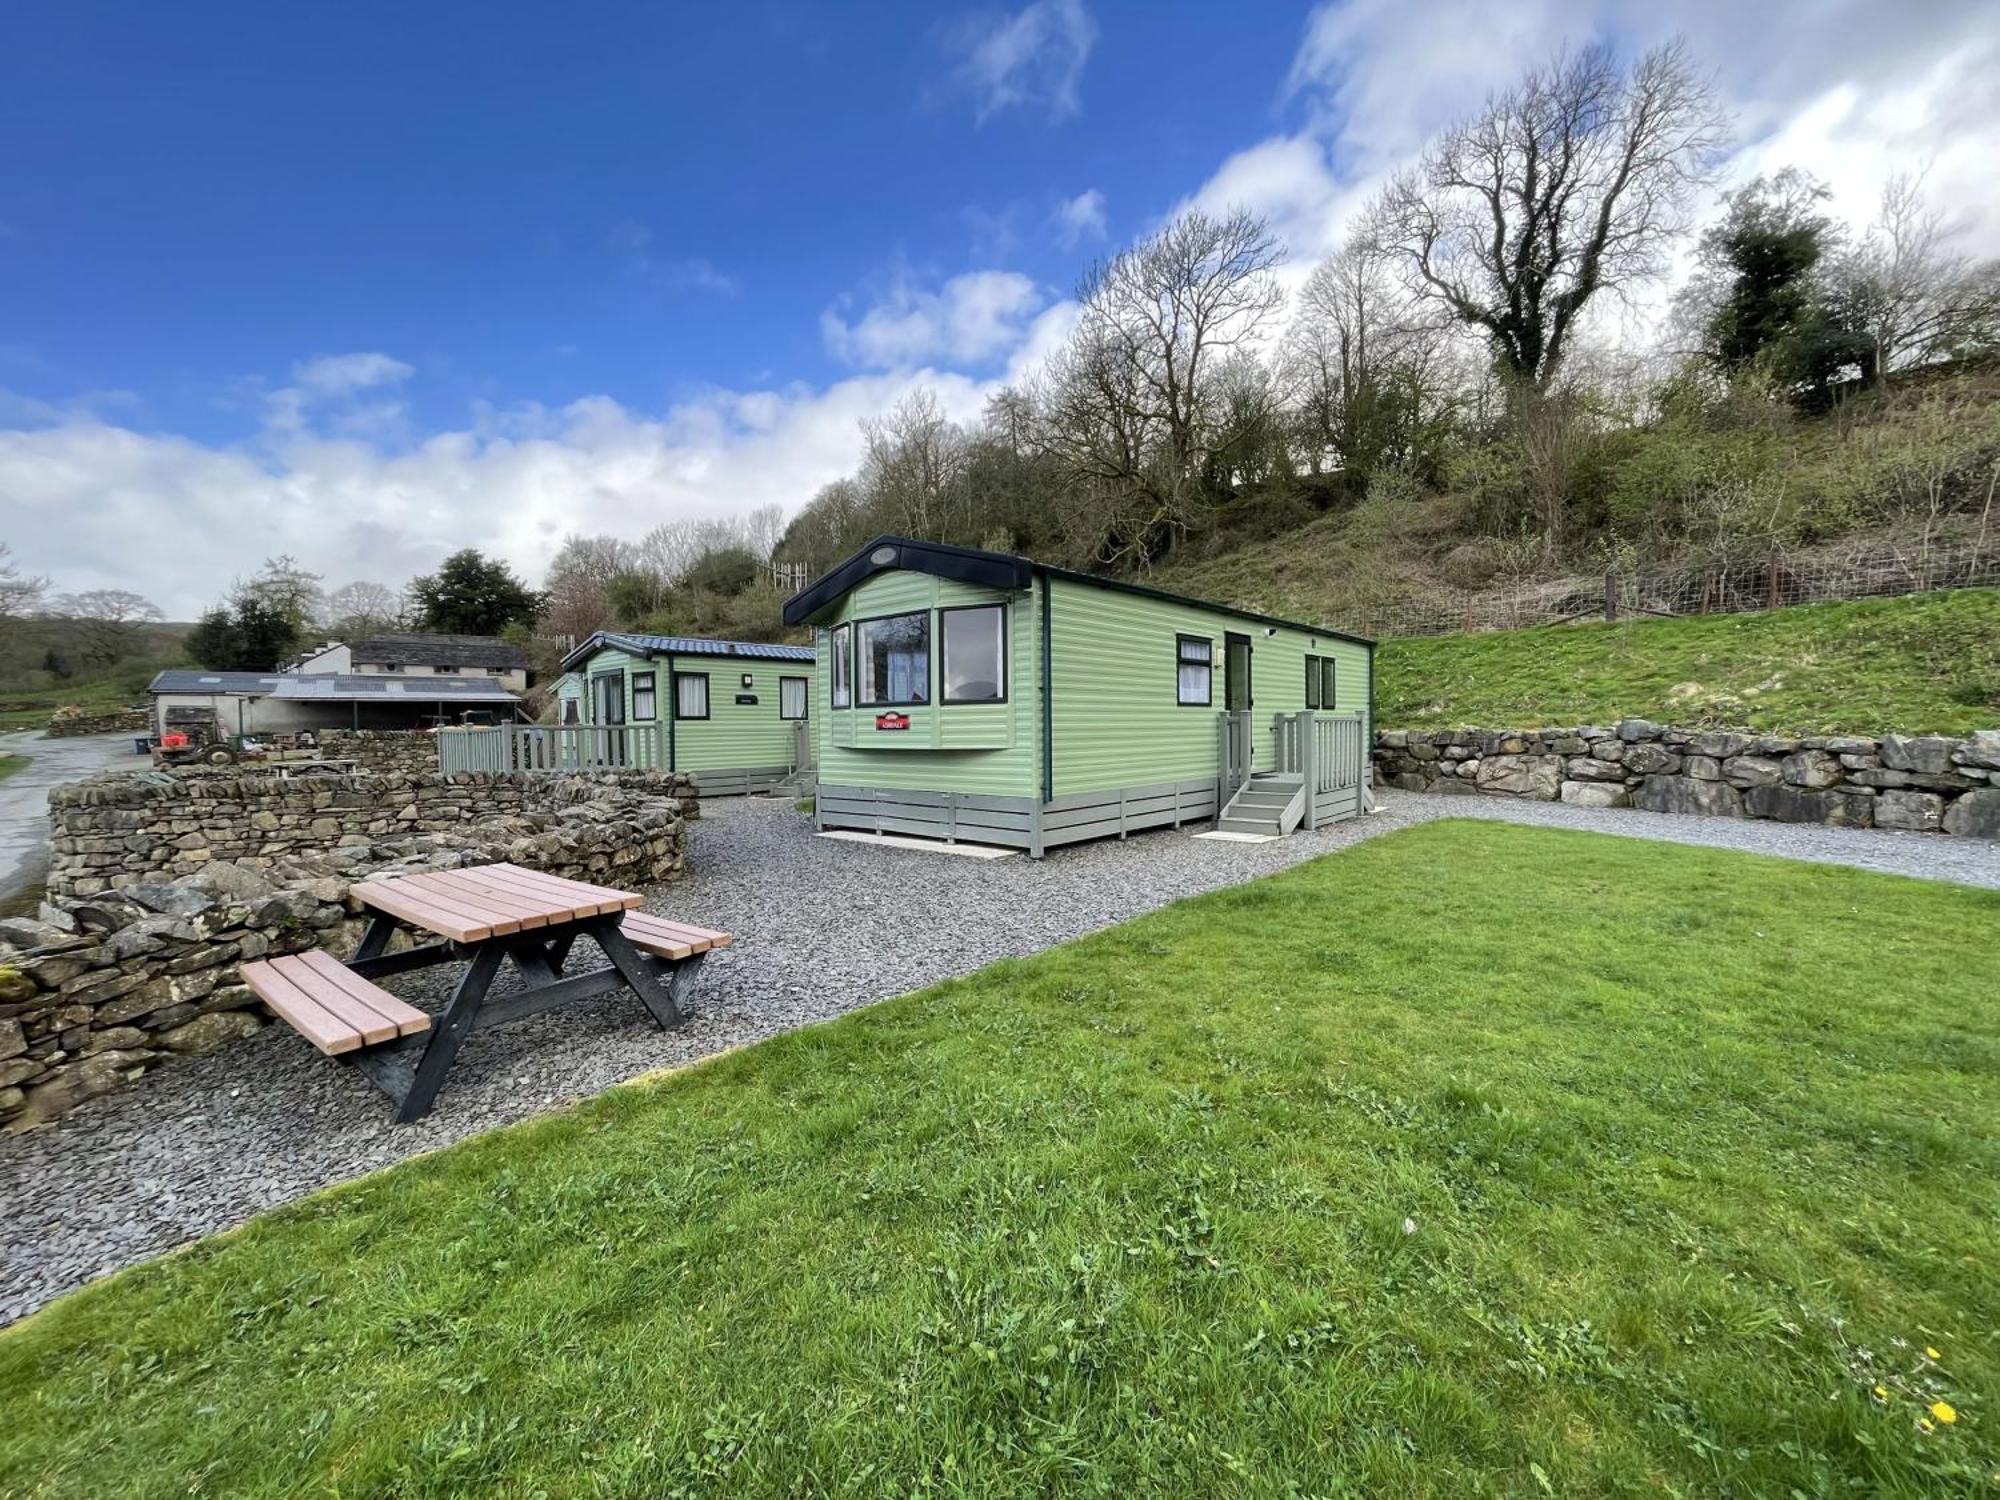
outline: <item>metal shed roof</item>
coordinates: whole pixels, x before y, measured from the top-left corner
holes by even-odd
[[[148,688],[153,694],[258,697],[337,702],[413,701],[419,703],[447,701],[462,703],[513,703],[519,700],[492,679],[451,677],[408,678],[338,674],[266,674],[175,669],[159,672]]]
[[[270,695],[277,699],[340,702],[360,702],[409,700],[420,704],[447,701],[458,703],[513,703],[519,700],[491,678],[456,677],[404,678],[376,675],[312,674],[280,677]]]
[[[607,647],[624,650],[639,655],[689,655],[804,662],[814,662],[815,654],[811,647],[765,642],[754,642],[622,632],[596,632],[565,657],[562,665],[566,670],[585,660],[596,651]]]
[[[190,669],[170,669],[158,673],[149,686],[150,693],[214,696],[262,696],[270,693],[281,679],[280,675],[243,672],[213,672]]]

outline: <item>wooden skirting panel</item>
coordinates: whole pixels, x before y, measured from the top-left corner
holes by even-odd
[[[1007,847],[1032,848],[1033,799],[944,792],[844,787],[820,783],[815,794],[816,815],[821,826],[991,844]]]
[[[1055,799],[1044,808],[1042,822],[1045,847],[1209,820],[1216,816],[1216,783],[1213,777],[1075,794]]]
[[[946,792],[846,787],[820,784],[816,794],[816,813],[820,826],[1035,849],[1211,820],[1216,815],[1216,784],[1211,778],[1068,795],[1041,807],[1038,827],[1034,799]]]
[[[1312,824],[1317,826],[1358,816],[1361,810],[1359,789],[1354,786],[1317,795],[1314,801]]]
[[[724,797],[766,792],[774,789],[793,774],[790,767],[777,766],[691,771],[685,773],[693,778],[699,795],[703,797]]]

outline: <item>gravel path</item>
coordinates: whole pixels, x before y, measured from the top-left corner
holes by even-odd
[[[44,1129],[0,1139],[0,1324],[26,1314],[60,1292],[314,1190],[662,1067],[683,1064],[1012,956],[1024,956],[1192,894],[1242,882],[1397,828],[1448,816],[1479,817],[1723,846],[2000,888],[2000,843],[1385,792],[1380,814],[1263,845],[1194,839],[1170,831],[1058,850],[1038,864],[1021,857],[988,862],[819,839],[787,802],[737,799],[712,803],[691,829],[690,876],[654,903],[662,912],[734,932],[737,946],[713,956],[697,983],[691,1023],[671,1034],[653,1029],[630,996],[613,996],[476,1035],[465,1044],[434,1116],[409,1128],[390,1125],[388,1103],[353,1071],[333,1065],[283,1025],[84,1105]],[[389,982],[412,999],[450,980],[446,970]]]

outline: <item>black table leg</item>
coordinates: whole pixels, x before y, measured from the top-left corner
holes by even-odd
[[[501,964],[505,950],[497,943],[486,943],[477,948],[450,1001],[435,1021],[407,1093],[400,1102],[397,1123],[408,1123],[426,1116],[466,1034],[472,1029],[474,1019]]]
[[[386,950],[398,925],[397,918],[378,912],[372,915],[371,921],[349,963],[380,957]]]
[[[676,986],[660,978],[621,930],[622,916],[613,916],[592,926],[591,933],[611,963],[638,996],[661,1028],[668,1029],[681,1025],[683,1018],[677,1003]],[[679,966],[688,969],[702,955],[696,955]],[[685,985],[678,987],[685,994]]]

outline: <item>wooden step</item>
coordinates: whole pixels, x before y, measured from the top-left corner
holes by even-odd
[[[330,955],[316,951],[247,963],[240,968],[241,979],[272,1010],[323,1052],[333,1056],[430,1029],[431,1017],[353,973]]]

